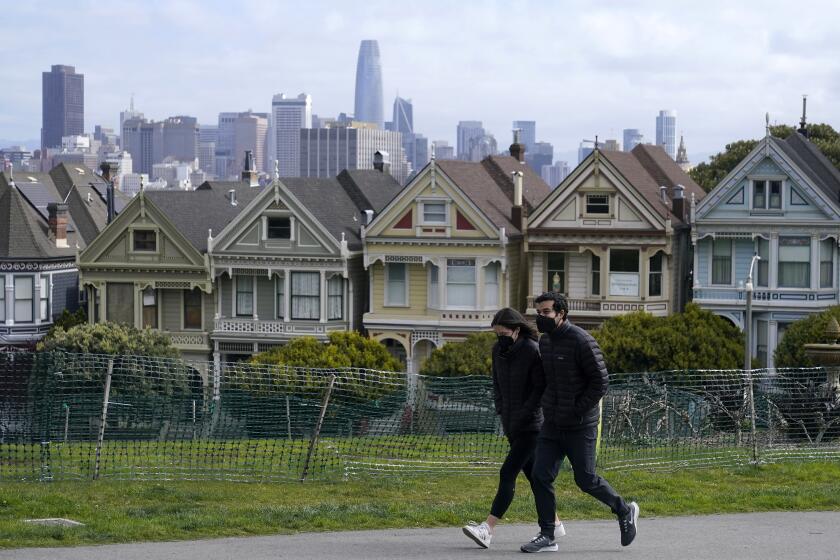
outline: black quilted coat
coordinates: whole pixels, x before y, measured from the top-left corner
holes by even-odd
[[[544,387],[544,376],[537,342],[526,336],[520,336],[507,352],[501,352],[498,344],[494,345],[492,355],[492,373],[496,413],[500,415],[505,434],[513,438],[518,432],[539,431],[544,417],[540,408],[540,400]]]

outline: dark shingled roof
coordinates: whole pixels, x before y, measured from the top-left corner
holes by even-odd
[[[792,133],[785,141],[771,137],[771,141],[793,160],[815,185],[827,195],[829,199],[836,203],[840,201],[840,172],[814,144],[798,133]]]
[[[44,214],[47,210],[38,208],[39,203],[42,207],[48,202],[58,202],[64,199],[64,195],[52,179],[51,174],[25,172],[16,174],[14,181],[19,187],[10,186],[11,178],[5,172],[0,174],[0,258],[17,260],[38,259],[75,259],[76,245],[83,249],[87,244],[87,239],[79,233],[78,223],[84,220],[85,215],[83,210],[77,209],[68,204],[68,217],[67,248],[59,248],[50,237],[48,221]],[[105,204],[98,198],[93,199],[90,206],[96,211]],[[29,188],[36,185],[41,198],[35,198],[36,191]]]
[[[81,237],[87,245],[92,241],[107,224],[106,181],[91,169],[79,164],[60,163],[49,172],[50,177],[63,198],[67,198],[68,208]],[[118,213],[127,203],[128,198],[116,189],[115,194],[116,200],[114,204]]]
[[[251,187],[245,182],[212,181],[204,183],[193,191],[175,190],[149,190],[144,192],[144,196],[163,212],[185,238],[198,250],[203,253],[207,251],[207,239],[209,230],[212,229],[214,236],[221,232],[228,223],[237,215],[262,191],[262,187]],[[232,189],[236,191],[236,206],[231,205],[227,192]]]
[[[705,192],[667,154],[660,146],[644,145],[639,144],[631,152],[609,151],[599,151],[600,155],[615,167],[621,174],[647,201],[659,215],[676,223],[684,223],[683,218],[673,213],[672,198],[675,186],[679,184],[685,187],[686,211],[692,194],[698,202],[705,196]],[[669,201],[667,205],[661,201],[660,186],[666,186]]]
[[[523,171],[523,200],[530,210],[537,206],[550,192],[550,187],[526,165],[509,156],[491,156],[480,162],[470,162],[454,160],[444,160],[436,162],[437,167],[451,179],[489,219],[497,227],[504,227],[508,234],[521,232],[511,221],[511,212],[513,201],[513,181],[511,173],[517,171]]]
[[[380,212],[402,189],[401,185],[390,174],[375,170],[343,170],[336,178],[355,202],[357,207],[362,210],[371,209],[376,213]]]

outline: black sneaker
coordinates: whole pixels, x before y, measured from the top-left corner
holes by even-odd
[[[628,511],[625,515],[619,516],[619,523],[621,535],[621,542],[622,546],[627,546],[631,544],[636,537],[637,529],[637,524],[639,513],[639,507],[636,502],[630,502]]]
[[[521,546],[520,550],[525,553],[534,553],[541,552],[558,551],[558,545],[553,539],[540,533],[528,543]]]

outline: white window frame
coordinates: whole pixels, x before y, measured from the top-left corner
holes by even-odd
[[[709,286],[733,286],[735,279],[735,244],[734,239],[726,237],[722,237],[718,239],[711,238],[710,242],[709,261]],[[731,250],[730,251],[730,278],[728,283],[714,283],[714,246],[716,241],[729,241]]]
[[[612,208],[611,197],[609,193],[585,193],[584,200],[584,215],[589,216],[595,216],[608,217],[613,213],[611,212]],[[602,197],[606,198],[606,212],[589,212],[589,201],[590,197]]]
[[[204,296],[201,290],[197,288],[192,289],[185,289],[181,290],[181,326],[184,331],[202,331],[204,323]],[[188,292],[193,292],[195,289],[199,295],[199,310],[200,314],[199,325],[198,327],[186,327],[186,296]]]
[[[450,223],[450,210],[448,201],[443,199],[431,199],[429,200],[423,200],[419,201],[420,208],[419,209],[419,221],[420,225],[429,226],[448,226]],[[430,221],[426,219],[426,206],[431,204],[443,206],[443,221]]]
[[[251,276],[242,276],[238,275],[234,277],[234,312],[235,317],[253,317],[256,303],[255,292],[256,292],[254,284],[255,277]],[[246,280],[250,282],[250,292],[246,291],[242,291],[242,295],[249,293],[251,294],[251,309],[247,313],[240,310],[240,303],[239,299],[240,291],[240,280],[244,281]]]
[[[284,274],[276,274],[274,277],[274,314],[276,320],[284,320],[287,313],[286,308],[286,279]]]
[[[501,303],[501,264],[497,261],[493,261],[488,263],[482,268],[484,285],[483,296],[485,309],[495,309],[500,307]],[[491,268],[495,271],[495,281],[492,283],[493,277],[489,275]],[[496,295],[494,301],[490,301],[492,295]],[[495,291],[493,291],[493,286],[495,286]]]
[[[384,276],[385,280],[384,289],[384,307],[401,307],[406,308],[410,306],[409,284],[410,271],[408,263],[384,263]],[[404,301],[391,301],[390,296],[390,291],[389,287],[391,282],[391,271],[393,266],[403,266],[404,274],[403,280],[404,286]]]
[[[329,277],[326,282],[327,296],[327,308],[326,312],[328,321],[340,321],[344,320],[345,292],[345,286],[344,279],[340,274],[336,273]],[[339,313],[338,317],[330,315],[330,300],[336,297],[340,298]],[[333,294],[329,291],[336,283],[339,287],[339,294]]]
[[[749,188],[749,207],[751,212],[776,214],[784,212],[786,208],[785,191],[786,193],[786,177],[769,175],[765,176],[752,176],[748,178]],[[771,183],[776,182],[780,183],[779,202],[779,207],[770,207],[771,189]],[[756,182],[764,182],[764,202],[763,206],[756,206],[755,197]]]
[[[39,298],[40,296],[39,307],[40,321],[45,322],[52,322],[51,305],[52,300],[51,295],[51,276],[43,274],[40,277],[40,289]]]
[[[6,318],[6,297],[5,293],[6,281],[6,277],[4,274],[0,274],[0,322],[5,322]]]
[[[290,277],[291,281],[290,286],[290,308],[289,312],[291,320],[310,321],[320,321],[323,310],[323,279],[320,272],[309,271],[305,270],[290,271]],[[311,275],[318,274],[319,278],[317,283],[318,289],[317,295],[307,294],[295,294],[294,289],[294,277],[297,275]],[[318,298],[318,304],[316,308],[318,311],[318,317],[294,317],[295,301],[295,297],[304,298]]]
[[[608,295],[612,297],[627,298],[637,298],[641,296],[641,281],[643,268],[641,258],[642,251],[637,248],[610,248],[608,257],[607,270],[609,276]],[[635,252],[637,256],[637,272],[613,271],[612,269],[613,251],[622,251]],[[636,279],[636,290],[635,294],[628,294],[614,293],[612,288],[614,275],[621,275],[626,276],[635,275]]]
[[[428,307],[432,309],[441,309],[440,279],[441,273],[440,267],[432,263],[429,263],[427,278],[428,292],[427,297]]]
[[[770,240],[759,236],[755,237],[754,253],[762,258],[756,262],[755,283],[756,287],[769,288],[770,270]],[[766,254],[762,254],[760,249],[762,243],[766,244]],[[765,277],[762,283],[762,270]]]
[[[446,287],[445,291],[446,305],[446,309],[455,310],[475,310],[479,304],[478,300],[479,284],[478,272],[479,268],[474,258],[448,258],[446,269]],[[457,265],[451,265],[449,261],[472,261],[473,275],[473,284],[475,291],[472,305],[454,305],[449,302],[449,288],[450,284],[457,285],[469,285],[468,283],[458,282],[450,282],[449,277],[450,268],[467,268],[467,266]]]
[[[648,261],[648,283],[647,287],[648,297],[653,298],[662,298],[665,292],[665,281],[664,283],[665,276],[664,272],[665,268],[665,259],[666,257],[663,251],[657,251],[647,259]],[[659,294],[653,294],[651,288],[653,284],[651,281],[655,274],[659,276]],[[660,260],[659,270],[656,271],[651,268],[651,264],[653,259],[658,256]]]
[[[778,241],[779,245],[778,258],[776,265],[777,275],[777,282],[778,288],[784,289],[801,290],[808,290],[814,285],[813,270],[813,258],[814,254],[813,247],[813,239],[808,235],[780,235]],[[782,239],[792,239],[794,238],[809,239],[808,250],[809,259],[807,268],[808,274],[808,280],[804,286],[797,286],[781,285],[782,280],[781,267],[783,262],[803,262],[801,261],[783,261],[781,256],[782,250]],[[818,253],[817,258],[820,258]]]
[[[13,309],[15,323],[35,323],[34,289],[34,275],[17,275],[12,278],[14,278],[14,311]],[[28,279],[30,283],[30,298],[18,298],[18,281]],[[21,320],[18,313],[18,301],[24,302],[28,301],[30,309],[29,314],[29,320]]]
[[[836,266],[835,262],[836,258],[836,240],[831,237],[819,241],[819,289],[827,289],[835,287]],[[830,281],[827,285],[823,285],[823,276],[822,271],[824,263],[830,263]],[[830,260],[824,260],[824,250],[825,246],[830,247]]]

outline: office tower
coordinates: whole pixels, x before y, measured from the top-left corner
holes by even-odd
[[[392,131],[399,132],[405,135],[414,133],[413,118],[413,105],[411,101],[397,96],[394,101],[393,110]]]
[[[135,110],[134,103],[134,98],[132,94],[129,108],[125,110],[120,112],[120,119],[119,134],[123,134],[122,133],[123,126],[126,120],[136,118],[143,119],[144,115],[142,112]]]
[[[74,135],[80,135],[84,133],[84,74],[76,74],[74,66],[58,65],[53,65],[50,72],[42,72],[42,119],[41,142],[42,153],[46,148],[55,148],[61,146],[62,137]]]
[[[262,172],[267,171],[266,164],[266,145],[268,126],[268,113],[254,113],[249,111],[240,114],[234,122],[234,161],[242,168],[244,164],[245,151],[249,151],[253,154],[256,172]]]
[[[456,156],[454,147],[449,145],[447,141],[441,140],[437,140],[433,142],[433,148],[434,154],[436,159],[441,160],[451,160],[456,159]]]
[[[533,152],[536,141],[536,121],[513,121],[513,130],[520,129],[520,143],[526,146],[526,157],[529,152]]]
[[[544,165],[541,169],[540,174],[542,178],[552,189],[559,185],[570,173],[570,168],[567,162],[563,161],[558,161],[552,165]]]
[[[409,165],[402,147],[402,139],[399,133],[383,130],[367,123],[354,123],[356,126],[340,126],[332,128],[306,128],[300,130],[300,177],[334,177],[344,169],[373,169],[374,154],[378,151],[386,152],[390,162],[390,174],[403,185],[409,174]]]
[[[620,146],[617,139],[608,139],[603,142],[604,143],[599,145],[599,148],[605,151],[621,151]]]
[[[132,118],[124,121],[122,132],[122,149],[130,153],[133,163],[133,172],[141,174],[151,175],[153,164],[163,160],[163,123],[150,121],[140,118]]]
[[[637,129],[623,129],[623,151],[627,152],[631,151],[637,145],[643,143],[644,137],[642,133]]]
[[[234,124],[239,114],[238,112],[221,112],[218,117],[216,148],[215,159],[215,173],[218,179],[225,180],[238,176],[240,169],[236,167],[233,153],[234,147],[235,133]]]
[[[410,162],[414,172],[418,171],[424,167],[429,161],[429,146],[428,139],[424,136],[416,133],[413,135],[414,139],[413,145],[414,149],[413,158]]]
[[[498,154],[497,142],[495,138],[492,134],[486,134],[480,137],[471,138],[468,160],[478,162],[489,156]]]
[[[279,174],[284,177],[294,177],[301,176],[300,164],[302,160],[300,147],[301,129],[308,129],[312,127],[312,101],[309,95],[302,93],[294,98],[287,98],[283,93],[273,96],[272,105],[272,116],[276,149],[275,158],[278,162]]]
[[[553,144],[546,142],[535,142],[531,148],[530,153],[526,146],[525,157],[526,163],[537,173],[541,172],[542,167],[546,165],[550,166],[553,162]],[[520,135],[520,143],[524,144],[524,139]]]
[[[473,142],[485,136],[485,132],[482,121],[458,121],[457,129],[456,158],[469,161],[470,157],[471,146]]]
[[[360,46],[357,63],[355,91],[355,120],[375,123],[380,128],[384,130],[382,79],[380,53],[377,40],[362,40]]]
[[[582,141],[579,146],[578,153],[578,164],[580,163],[594,151],[594,144],[587,141]]]
[[[215,175],[216,169],[216,142],[199,142],[199,169],[203,170],[209,175]]]
[[[688,158],[683,136],[681,134],[679,146],[677,151],[676,162],[684,172],[689,172],[692,166]]]
[[[163,123],[163,146],[162,159],[169,158],[186,163],[193,164],[198,157],[199,133],[197,118],[186,116],[176,116],[166,119]]]
[[[656,145],[661,146],[672,159],[676,159],[676,111],[672,110],[661,110],[656,118]]]

